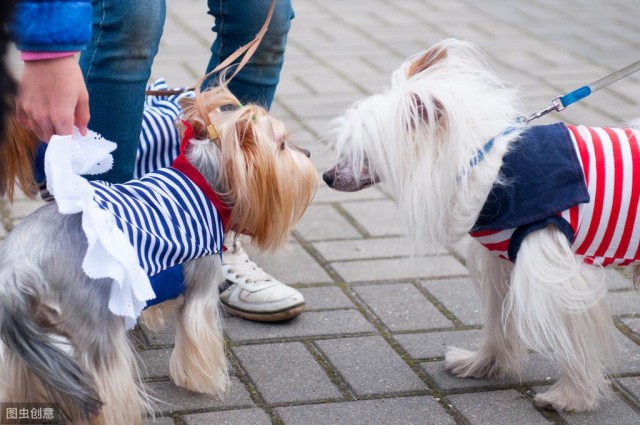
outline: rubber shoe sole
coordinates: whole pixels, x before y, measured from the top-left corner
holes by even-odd
[[[229,305],[222,300],[221,303],[225,311],[234,316],[239,317],[253,321],[262,322],[281,322],[290,320],[299,315],[305,310],[305,302],[289,307],[286,309],[278,311],[272,311],[261,313],[253,311],[247,311]]]

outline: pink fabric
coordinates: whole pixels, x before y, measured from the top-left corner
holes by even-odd
[[[78,51],[58,52],[36,52],[20,51],[20,58],[24,61],[41,60],[61,58],[75,55]]]

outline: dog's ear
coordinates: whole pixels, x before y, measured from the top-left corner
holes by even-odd
[[[448,55],[446,47],[441,45],[437,45],[432,47],[417,57],[409,67],[407,71],[407,78],[417,74],[423,71],[437,63],[445,59]]]
[[[190,124],[195,134],[195,137],[202,140],[208,138],[207,130],[205,125],[201,118],[199,118],[196,110],[195,103],[195,99],[190,97],[184,97],[179,99],[179,103],[182,109],[182,118]]]
[[[425,103],[417,94],[413,93],[412,96],[412,100],[415,105],[415,110],[421,122],[423,122],[427,124],[431,124],[430,121],[435,121],[436,124],[444,124],[444,120],[446,116],[446,112],[442,103],[438,99],[432,98],[429,106],[425,105]],[[433,111],[429,115],[429,107]]]

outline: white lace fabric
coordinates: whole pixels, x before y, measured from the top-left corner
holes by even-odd
[[[112,167],[113,159],[110,153],[116,148],[116,144],[105,139],[91,131],[83,137],[75,128],[73,135],[52,137],[45,156],[45,171],[47,178],[47,189],[54,196],[60,213],[67,214],[82,213],[82,229],[87,238],[88,248],[82,263],[83,270],[91,279],[109,278],[113,280],[109,301],[109,308],[115,314],[124,317],[128,328],[134,327],[137,318],[149,299],[156,298],[147,275],[138,262],[135,250],[123,232],[118,228],[112,215],[98,206],[94,199],[95,188],[81,175],[91,175],[104,173]]]

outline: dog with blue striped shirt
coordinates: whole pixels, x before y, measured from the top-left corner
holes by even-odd
[[[170,376],[176,385],[197,392],[222,396],[229,382],[218,310],[218,284],[221,280],[222,233],[247,234],[258,248],[269,250],[285,245],[289,231],[308,207],[317,187],[317,174],[306,152],[292,144],[283,124],[257,105],[241,105],[222,83],[198,95],[204,110],[196,104],[198,99],[182,98],[181,153],[173,166],[121,185],[90,182],[72,172],[87,145],[75,142],[71,136],[50,141],[47,157],[55,158],[58,147],[69,141],[68,168],[46,160],[48,186],[57,202],[42,207],[19,224],[0,247],[0,335],[4,346],[0,366],[0,399],[4,402],[57,402],[67,422],[111,425],[138,424],[153,408],[141,384],[134,353],[126,333],[147,303],[158,302],[152,275],[184,262],[184,293],[175,300],[144,311],[143,320],[152,319],[165,307],[178,309],[175,347],[170,362]],[[143,211],[137,219],[133,211],[138,208]],[[109,145],[96,139],[96,147]]]

